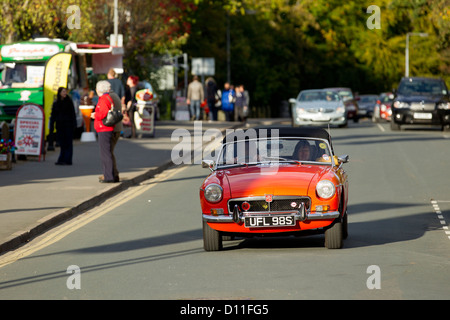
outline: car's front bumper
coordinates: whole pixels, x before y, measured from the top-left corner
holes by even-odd
[[[368,118],[372,117],[373,113],[373,110],[367,109],[359,109],[357,115],[361,118],[366,117],[370,117]]]
[[[266,215],[293,215],[296,221],[320,220],[335,219],[340,216],[340,211],[331,211],[327,212],[306,213],[304,214],[298,212],[294,213],[282,212],[284,213],[261,213],[261,216]],[[203,220],[207,222],[213,222],[218,223],[216,222],[231,223],[229,222],[241,223],[244,221],[245,215],[239,216],[237,220],[232,214],[214,216],[209,214],[203,214]],[[258,213],[253,213],[252,215],[256,216]]]
[[[391,120],[398,124],[420,124],[443,125],[450,124],[450,110],[438,109],[428,111],[416,110],[412,110],[408,108],[401,109],[397,109],[393,110]]]
[[[303,113],[297,114],[294,120],[294,125],[313,125],[322,124],[341,125],[345,125],[347,122],[347,117],[343,114],[339,113],[339,114],[335,113],[329,114],[314,114]]]

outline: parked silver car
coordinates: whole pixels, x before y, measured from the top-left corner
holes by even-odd
[[[343,101],[335,91],[321,89],[302,90],[296,99],[292,98],[288,101],[291,103],[292,113],[292,125],[295,127],[305,125],[318,125],[325,124],[336,125],[340,127],[346,127],[348,123],[348,115]]]

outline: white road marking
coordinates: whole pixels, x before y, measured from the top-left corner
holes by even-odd
[[[5,253],[0,259],[0,268],[27,256],[56,242],[62,239],[71,233],[79,229],[85,225],[99,218],[109,212],[134,198],[135,198],[157,185],[161,182],[167,180],[175,175],[188,168],[190,166],[181,166],[173,169],[169,169],[144,182],[137,186],[130,187],[130,188],[107,200],[99,206],[89,210],[83,213],[60,226],[50,230],[17,250]]]
[[[448,230],[448,227],[441,210],[438,204],[438,202],[449,202],[449,201],[431,200],[431,203],[439,221],[442,226],[443,231],[444,230]],[[445,231],[445,234],[448,235],[449,240],[450,238],[450,231]]]
[[[377,123],[377,127],[383,132],[385,132],[385,130],[383,126],[380,125],[382,124]]]

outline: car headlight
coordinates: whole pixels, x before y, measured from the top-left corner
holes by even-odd
[[[306,110],[302,107],[297,107],[296,110],[297,114],[304,113],[305,111]]]
[[[334,196],[336,190],[334,185],[331,181],[327,180],[320,180],[316,186],[316,190],[317,194],[320,198],[326,199],[329,199]]]
[[[220,201],[221,199],[222,201],[223,191],[223,190],[219,185],[215,184],[209,184],[205,189],[204,193],[205,199],[209,202],[215,203]]]
[[[339,113],[344,114],[345,112],[345,108],[344,106],[340,106],[336,109],[336,113]]]
[[[410,106],[410,104],[405,102],[397,101],[395,101],[393,105],[396,108],[409,108]]]
[[[450,108],[450,102],[445,102],[443,103],[439,103],[438,105],[438,109],[449,110]]]

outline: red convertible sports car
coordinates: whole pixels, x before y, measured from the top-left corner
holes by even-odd
[[[231,236],[247,237],[252,236],[325,234],[325,247],[330,248],[341,248],[347,235],[348,177],[342,166],[350,159],[347,155],[338,157],[334,155],[331,138],[328,132],[321,128],[311,128],[268,127],[245,130],[238,130],[224,138],[216,160],[203,160],[202,165],[211,171],[202,184],[200,190],[200,201],[202,210],[204,249],[208,251],[222,250],[222,240]]]

